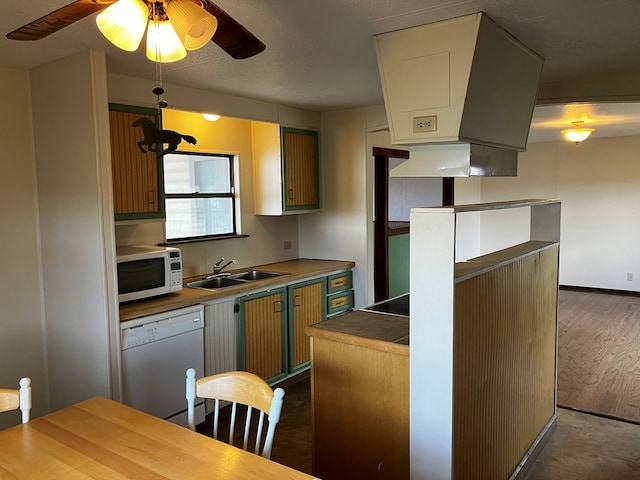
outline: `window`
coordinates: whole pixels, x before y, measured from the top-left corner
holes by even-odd
[[[218,236],[236,235],[234,187],[234,159],[232,155],[176,152],[164,155],[164,177],[166,209],[166,236],[168,241],[202,238],[214,238]]]

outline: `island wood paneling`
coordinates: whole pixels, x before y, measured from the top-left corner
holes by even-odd
[[[492,480],[509,478],[545,426],[555,414],[556,334],[558,275],[558,245],[530,254],[458,283],[455,288],[454,375],[453,478],[457,480]]]
[[[313,363],[311,378],[313,421],[313,474],[321,478],[332,480],[375,479],[399,480],[409,478],[409,358],[406,354],[397,354],[354,345],[343,336],[345,343],[317,337],[311,333]]]

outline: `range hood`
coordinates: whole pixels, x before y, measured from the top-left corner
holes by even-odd
[[[379,35],[374,38],[392,144],[409,146],[410,158],[390,172],[392,176],[427,176],[440,177],[471,176],[512,176],[517,174],[517,153],[525,149],[541,76],[544,60],[500,27],[483,12]]]

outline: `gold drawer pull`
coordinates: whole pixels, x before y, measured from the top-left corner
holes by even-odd
[[[349,302],[349,297],[341,297],[331,301],[332,308],[336,308],[347,305]]]
[[[332,280],[331,283],[331,287],[333,288],[345,286],[348,284],[348,277],[346,276],[344,277],[340,277]]]

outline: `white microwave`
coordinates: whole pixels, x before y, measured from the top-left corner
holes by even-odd
[[[117,247],[116,253],[118,288],[118,296],[119,302],[123,302],[142,299],[182,290],[182,266],[180,249],[173,247],[145,246]]]

